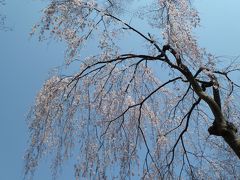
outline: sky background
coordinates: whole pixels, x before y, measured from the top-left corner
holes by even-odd
[[[64,60],[64,45],[58,42],[53,41],[38,42],[37,37],[30,38],[29,33],[33,24],[39,20],[41,15],[41,10],[44,6],[44,2],[37,0],[6,0],[6,6],[0,9],[7,17],[7,24],[13,30],[5,32],[0,30],[0,180],[15,180],[22,179],[23,175],[23,160],[24,152],[27,147],[28,131],[27,129],[26,116],[31,106],[34,102],[34,98],[45,80],[46,80],[51,69],[62,64]],[[240,55],[240,25],[239,21],[240,17],[240,0],[200,0],[202,1],[195,0],[195,5],[199,11],[201,16],[201,28],[197,30],[196,35],[198,37],[200,44],[213,54],[219,56],[225,55],[234,56]],[[43,162],[36,173],[35,180],[46,180],[51,179],[51,174],[45,162]],[[61,179],[71,179],[73,171],[67,164]],[[240,78],[238,74],[236,78]]]

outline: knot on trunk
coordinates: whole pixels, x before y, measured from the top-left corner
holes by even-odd
[[[235,136],[236,132],[237,134],[237,129],[235,125],[232,123],[227,121],[224,123],[216,123],[216,121],[214,121],[212,127],[211,125],[208,129],[209,134],[212,135],[225,137],[230,136]]]

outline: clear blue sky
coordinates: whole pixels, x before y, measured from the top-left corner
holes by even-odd
[[[3,8],[4,12],[7,16],[7,25],[11,26],[13,30],[6,32],[0,32],[0,123],[0,180],[15,180],[22,179],[23,167],[23,157],[27,142],[28,137],[27,127],[25,119],[31,105],[33,104],[35,95],[41,87],[44,80],[48,77],[48,73],[50,69],[63,63],[63,59],[64,49],[63,45],[53,41],[47,41],[39,43],[36,38],[30,38],[29,33],[33,24],[40,19],[41,10],[44,5],[42,1],[26,0],[6,0],[7,5]],[[215,55],[229,55],[233,56],[240,55],[240,25],[239,21],[240,17],[240,0],[200,0],[202,1],[195,0],[202,16],[202,25],[201,29],[197,31],[196,36],[200,38],[200,43]],[[51,175],[44,162],[41,166],[34,179],[39,180],[46,180],[51,179]],[[65,179],[73,173],[69,166],[65,171],[61,179]]]

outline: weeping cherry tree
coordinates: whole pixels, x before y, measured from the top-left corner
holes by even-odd
[[[240,176],[240,140],[238,136],[238,129],[240,122],[239,86],[234,76],[240,69],[238,59],[230,59],[223,62],[199,46],[193,32],[199,26],[200,20],[199,14],[190,0],[153,0],[145,1],[127,0],[48,0],[48,5],[43,11],[42,19],[33,28],[33,33],[38,35],[40,41],[52,38],[66,43],[65,62],[63,67],[53,73],[45,82],[37,96],[35,102],[28,116],[28,122],[30,134],[29,145],[25,155],[25,178],[32,178],[36,168],[44,157],[50,157],[53,177],[57,177],[60,168],[64,168],[64,163],[70,159],[75,161],[73,166],[75,179],[141,179],[235,179]]]

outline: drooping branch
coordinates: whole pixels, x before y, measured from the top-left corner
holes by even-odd
[[[171,151],[169,152],[172,152],[172,157],[168,165],[169,165],[173,162],[174,158],[175,149],[182,137],[183,137],[184,133],[186,133],[188,129],[189,125],[190,118],[192,113],[196,106],[200,103],[201,99],[200,97],[196,102],[195,101],[190,109],[183,118],[184,119],[186,118],[187,119],[186,122],[185,128],[184,128],[178,137]]]

